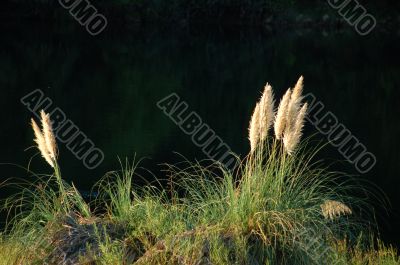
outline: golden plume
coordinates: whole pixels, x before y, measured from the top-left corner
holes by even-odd
[[[267,83],[264,89],[263,95],[262,96],[260,100],[260,140],[263,141],[265,140],[268,134],[268,131],[273,121],[274,115],[274,100],[273,96],[272,87]]]
[[[291,89],[289,88],[284,95],[281,100],[279,104],[279,105],[275,119],[274,126],[275,136],[278,140],[282,137],[287,121],[287,112],[290,99],[291,95]]]
[[[57,155],[57,147],[55,137],[53,132],[50,118],[49,114],[46,114],[42,109],[41,113],[41,117],[42,131],[39,127],[36,122],[32,118],[31,121],[32,127],[34,131],[35,137],[34,141],[35,141],[40,152],[43,157],[50,166],[54,168],[55,166]]]
[[[320,205],[322,213],[325,219],[330,219],[332,220],[343,215],[348,215],[352,214],[352,210],[346,205],[344,203],[332,200],[327,200],[322,204]]]
[[[57,148],[56,141],[52,128],[52,126],[49,113],[48,115],[42,110],[40,114],[41,114],[41,119],[43,131],[44,139],[45,137],[46,146],[50,156],[53,160],[57,158]]]
[[[250,122],[249,129],[249,139],[251,148],[251,152],[253,152],[255,150],[260,138],[260,105],[261,104],[257,103],[252,115]]]
[[[274,113],[274,102],[272,88],[267,82],[262,96],[255,108],[250,121],[249,130],[249,138],[252,152],[256,149],[258,142],[265,140],[272,123],[274,120],[274,127],[275,135],[278,140],[283,138],[285,149],[287,153],[291,154],[300,141],[305,116],[307,109],[307,104],[305,104],[301,107],[303,84],[303,76],[300,76],[293,90],[293,91],[289,88],[281,100],[276,115]]]
[[[297,114],[295,121],[294,120],[294,125],[290,125],[286,127],[283,138],[284,147],[286,152],[290,155],[292,154],[299,143],[302,135],[302,131],[304,123],[305,116],[307,111],[307,103],[305,103]]]
[[[297,82],[293,90],[292,97],[295,99],[300,99],[301,101],[302,97],[302,95],[301,97],[303,91],[304,83],[303,85],[304,77],[302,76],[301,75]]]
[[[288,106],[287,115],[286,119],[287,119],[286,129],[290,131],[295,124],[297,117],[301,104],[302,97],[301,95],[303,88],[303,76],[301,76],[298,80],[291,94],[290,100]]]
[[[32,127],[34,131],[35,137],[34,141],[36,142],[38,148],[41,153],[42,157],[47,161],[50,166],[54,168],[54,164],[47,149],[46,142],[44,136],[41,131],[34,119],[31,119],[31,121]]]

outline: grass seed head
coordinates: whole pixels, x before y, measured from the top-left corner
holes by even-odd
[[[301,95],[303,88],[303,77],[301,76],[297,82],[291,94],[290,100],[288,104],[288,105],[285,130],[291,131],[295,125],[298,113],[300,109],[302,97]]]
[[[307,109],[307,104],[301,105],[302,98],[303,98],[301,94],[303,90],[303,76],[301,76],[297,82],[290,96],[290,99],[288,103],[286,114],[285,126],[283,134],[283,141],[285,150],[289,155],[292,154],[295,149],[299,143],[301,138],[304,119]]]
[[[251,152],[253,152],[255,150],[260,139],[260,105],[261,104],[257,103],[252,115],[250,122],[249,129],[249,139],[251,148]]]
[[[352,214],[352,210],[345,204],[341,202],[332,200],[327,200],[322,204],[320,205],[322,213],[322,214],[326,220],[327,219],[333,220],[343,215],[350,215]]]
[[[305,103],[297,114],[295,121],[293,126],[289,127],[285,131],[283,139],[284,147],[286,152],[290,155],[292,154],[300,142],[302,134],[302,130],[304,125],[305,116],[307,111],[307,103]]]
[[[43,133],[47,149],[51,158],[55,160],[57,157],[57,146],[55,137],[53,132],[52,125],[49,114],[46,114],[42,109],[41,114],[41,118]]]
[[[274,128],[275,136],[278,140],[282,138],[283,133],[286,126],[287,120],[287,115],[288,107],[291,95],[291,89],[289,88],[286,92],[281,100],[275,117]]]
[[[300,99],[300,102],[302,98],[302,94],[304,85],[304,79],[301,75],[297,82],[293,90],[293,91],[292,95],[293,99]]]
[[[270,128],[273,121],[274,113],[274,100],[273,96],[272,87],[267,83],[264,89],[264,91],[260,101],[260,140],[263,141],[265,140],[268,134],[269,128]]]
[[[41,153],[42,156],[50,166],[54,168],[54,163],[51,157],[47,148],[46,141],[44,136],[36,122],[35,123],[34,119],[31,119],[31,122],[35,137],[34,141],[36,142],[38,148]]]

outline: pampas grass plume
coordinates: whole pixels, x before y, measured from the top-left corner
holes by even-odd
[[[304,82],[304,77],[302,76],[301,75],[297,82],[293,90],[293,91],[292,95],[293,99],[300,99],[300,101],[302,97],[301,97],[303,90],[304,84],[303,80]]]
[[[274,128],[275,136],[278,140],[282,138],[283,133],[287,122],[287,112],[289,103],[291,96],[291,89],[289,88],[284,95],[280,102],[275,119]]]
[[[290,155],[292,154],[299,143],[302,135],[302,131],[304,123],[304,121],[307,110],[308,105],[305,103],[300,110],[297,115],[294,122],[294,125],[287,127],[284,134],[283,140],[285,151]]]
[[[35,123],[34,119],[31,119],[31,122],[35,137],[34,141],[36,142],[38,148],[41,153],[42,156],[50,166],[54,168],[54,164],[48,151],[46,143],[45,138],[36,122]]]
[[[45,113],[42,109],[41,114],[41,119],[43,131],[43,133],[47,149],[49,154],[52,159],[56,159],[57,157],[57,149],[56,140],[54,135],[50,118],[50,115]]]
[[[264,89],[264,91],[260,101],[260,141],[264,141],[266,139],[269,130],[273,121],[274,115],[274,100],[273,96],[272,87],[267,83]]]
[[[43,157],[46,161],[51,167],[55,168],[57,157],[57,147],[56,140],[54,135],[50,118],[49,114],[46,114],[42,109],[41,113],[41,119],[42,131],[39,127],[36,122],[32,118],[31,121],[32,126],[35,136],[35,141],[40,152]]]
[[[274,120],[274,127],[275,137],[279,140],[283,138],[283,140],[285,151],[291,155],[299,143],[301,138],[305,115],[307,110],[307,104],[301,105],[303,86],[303,75],[298,80],[293,90],[289,88],[281,100],[275,117],[274,108],[274,101],[272,87],[267,83],[260,101],[257,103],[250,121],[249,130],[249,137],[252,153],[256,148],[258,143],[264,141],[267,137],[269,129]]]
[[[352,210],[346,205],[344,203],[332,200],[327,200],[322,204],[320,205],[322,213],[322,214],[326,220],[327,219],[334,220],[334,219],[343,215],[348,215],[352,214]]]
[[[250,122],[249,129],[249,139],[251,148],[251,152],[253,152],[256,148],[260,138],[260,105],[261,104],[257,103],[252,115]]]
[[[295,125],[298,113],[300,109],[302,97],[301,95],[303,88],[303,77],[301,76],[297,82],[291,94],[290,100],[288,104],[287,116],[286,118],[287,122],[286,127],[287,130],[292,130]]]

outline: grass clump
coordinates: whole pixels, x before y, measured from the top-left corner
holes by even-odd
[[[20,194],[15,195],[4,202],[4,208],[17,210],[0,239],[0,264],[400,264],[396,250],[369,236],[371,231],[370,221],[365,214],[370,208],[365,200],[351,196],[359,187],[339,178],[338,174],[330,172],[314,159],[318,147],[310,150],[306,142],[300,143],[301,133],[308,104],[302,102],[303,78],[300,78],[295,87],[286,93],[275,113],[272,89],[268,84],[251,118],[249,133],[251,150],[248,156],[239,163],[235,171],[231,171],[216,162],[208,167],[190,163],[182,170],[182,165],[169,165],[167,169],[173,188],[168,191],[151,184],[144,187],[136,187],[133,182],[138,177],[135,163],[124,163],[121,171],[109,173],[95,185],[99,195],[90,204],[85,202],[75,187],[62,180],[57,161],[57,152],[48,116],[42,112],[42,131],[33,121],[37,144],[44,158],[55,171],[52,176],[38,176],[38,181],[23,188]],[[268,135],[270,126],[274,126],[275,137]]]

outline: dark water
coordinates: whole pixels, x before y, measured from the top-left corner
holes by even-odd
[[[0,123],[0,161],[27,166],[32,156],[37,153],[35,149],[24,150],[33,145],[33,135],[29,126],[30,112],[20,101],[21,97],[36,89],[41,89],[105,154],[105,161],[94,170],[89,170],[66,149],[64,144],[60,144],[60,162],[64,178],[75,183],[79,189],[86,190],[107,171],[119,168],[117,157],[146,158],[141,165],[162,176],[158,163],[182,161],[173,151],[180,153],[191,160],[207,158],[176,125],[157,108],[156,102],[173,92],[177,93],[235,152],[243,157],[248,152],[247,127],[254,104],[267,80],[273,85],[276,96],[280,98],[288,87],[294,84],[300,74],[305,75],[305,91],[314,93],[339,119],[377,158],[377,163],[373,170],[359,177],[373,182],[385,191],[394,206],[388,215],[380,215],[379,219],[384,237],[392,242],[398,242],[399,229],[399,172],[400,143],[399,104],[400,67],[398,60],[399,35],[377,32],[362,38],[351,29],[342,32],[296,31],[268,33],[255,30],[205,29],[193,29],[182,31],[153,29],[139,30],[122,29],[111,25],[105,33],[93,39],[80,27],[22,22],[17,25],[2,25],[2,40],[0,44]],[[0,181],[10,177],[29,178],[27,173],[13,166],[1,165]],[[50,174],[50,170],[37,155],[29,166],[33,171]],[[335,159],[345,159],[333,148],[328,148],[327,157],[329,162]],[[352,174],[357,173],[349,163],[343,162],[338,166]],[[306,134],[315,133],[316,129],[309,125]]]

